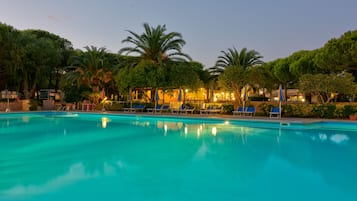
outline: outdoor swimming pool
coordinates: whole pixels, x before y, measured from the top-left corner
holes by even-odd
[[[19,200],[23,201],[74,200],[203,200],[247,200],[251,201],[290,200],[357,201],[357,124],[336,122],[303,124],[291,122],[258,122],[222,119],[124,115],[73,113],[39,112],[37,113],[22,113],[0,114],[0,201]]]

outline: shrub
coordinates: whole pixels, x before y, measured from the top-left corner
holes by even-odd
[[[234,109],[234,105],[230,104],[225,104],[227,105],[222,105],[223,109],[223,113],[226,114],[232,114]]]
[[[329,104],[327,105],[315,105],[312,109],[312,113],[314,117],[323,118],[333,118],[335,117],[336,105]]]
[[[350,105],[346,105],[343,107],[342,118],[347,118],[351,115],[357,112],[356,108],[354,106]]]
[[[106,103],[105,105],[105,109],[108,111],[118,111],[123,109],[123,108],[122,104],[121,104],[117,102],[113,102],[111,103]]]
[[[32,111],[37,111],[38,109],[38,108],[40,101],[39,100],[31,99],[30,101],[30,105],[29,110]]]
[[[272,107],[276,107],[274,105],[266,103],[262,103],[264,104],[261,104],[258,106],[263,113],[264,116],[269,116],[269,112],[270,112]]]

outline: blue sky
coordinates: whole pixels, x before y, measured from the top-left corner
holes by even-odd
[[[71,41],[75,48],[81,48],[92,45],[99,47],[105,47],[113,53],[127,45],[120,42],[128,36],[127,29],[139,33],[143,32],[143,23],[147,21],[151,26],[166,25],[168,32],[180,32],[186,43],[182,51],[189,54],[193,59],[202,63],[207,67],[212,67],[220,54],[220,51],[235,47],[239,50],[245,47],[256,50],[264,57],[263,61],[270,61],[278,58],[285,57],[298,50],[309,50],[321,47],[331,38],[338,37],[347,31],[357,29],[357,0],[269,0],[182,0],[178,1],[168,0],[0,0],[0,21],[21,30],[26,29],[43,29],[61,36]]]

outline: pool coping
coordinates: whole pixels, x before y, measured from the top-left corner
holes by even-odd
[[[310,118],[301,118],[291,117],[273,118],[262,116],[236,116],[225,114],[212,114],[208,115],[192,114],[182,114],[162,113],[154,114],[156,113],[138,112],[132,113],[117,111],[87,111],[89,112],[83,111],[67,111],[45,110],[40,111],[20,111],[4,112],[0,112],[0,114],[6,114],[35,113],[52,112],[63,113],[67,113],[90,114],[99,114],[122,115],[135,116],[158,117],[163,117],[168,118],[172,117],[193,118],[207,119],[238,120],[250,121],[267,122],[271,122],[290,123],[309,124],[313,123],[332,122],[345,122],[350,123],[357,122],[346,119],[332,119]]]

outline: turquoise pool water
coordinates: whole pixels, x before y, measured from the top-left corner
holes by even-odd
[[[226,200],[268,201],[291,200],[357,201],[357,124],[336,122],[304,124],[295,123],[259,122],[218,119],[179,118],[154,116],[117,115],[74,113],[43,113],[24,113],[0,114],[0,200],[4,201],[93,200],[201,200],[209,201]]]

